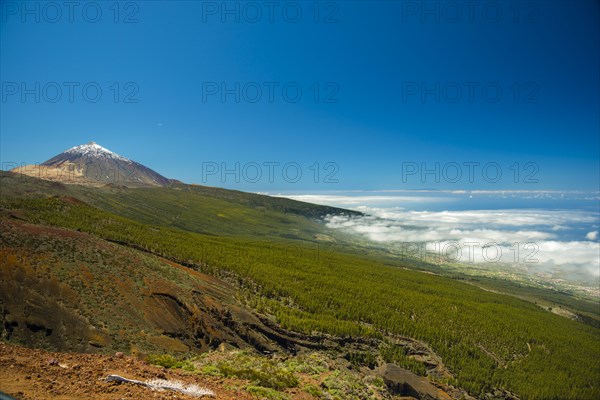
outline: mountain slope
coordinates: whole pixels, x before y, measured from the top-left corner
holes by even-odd
[[[398,267],[403,265],[384,265],[370,258],[333,251],[321,253],[301,241],[294,242],[294,251],[290,251],[291,241],[258,240],[245,237],[220,237],[139,223],[99,210],[69,198],[34,197],[2,198],[0,204],[9,218],[35,225],[61,227],[82,232],[132,248],[150,252],[232,282],[237,286],[237,298],[257,312],[268,316],[287,332],[292,331],[304,338],[304,343],[312,346],[339,341],[334,351],[360,368],[385,363],[393,363],[422,375],[427,374],[430,380],[462,387],[478,397],[486,397],[497,389],[513,391],[523,398],[537,399],[560,398],[598,398],[600,330],[550,313],[530,303],[508,296],[483,290],[460,281]],[[65,258],[79,257],[79,248],[66,246]],[[411,352],[411,343],[416,340],[425,344],[422,350]],[[40,248],[31,240],[16,240],[27,248]],[[437,359],[441,359],[449,374],[440,374]],[[100,262],[90,254],[84,257],[93,263]],[[96,293],[97,301],[104,301],[103,291]],[[268,336],[271,341],[278,337],[271,332]],[[501,394],[492,398],[512,398]]]
[[[316,218],[326,213],[347,211],[240,192],[178,184],[155,188],[89,187],[45,181],[14,173],[0,173],[0,242],[3,258],[0,290],[4,335],[37,346],[51,346],[90,351],[90,341],[107,349],[122,348],[132,352],[138,348],[176,353],[185,347],[202,349],[215,341],[202,341],[202,323],[190,324],[186,321],[207,321],[220,333],[233,328],[230,318],[211,322],[209,310],[229,304],[233,315],[239,315],[241,329],[220,340],[242,347],[245,343],[263,351],[268,343],[286,354],[293,355],[299,340],[310,350],[320,345],[362,370],[393,363],[440,384],[453,384],[480,398],[513,398],[503,390],[514,392],[524,399],[572,398],[593,399],[600,397],[599,329],[552,314],[531,303],[441,276],[413,271],[408,261],[388,260],[347,252],[336,243],[316,247],[311,234],[325,231]],[[194,270],[230,283],[229,295],[215,296],[194,275]],[[250,324],[240,309],[262,316]],[[262,341],[247,337],[253,330],[268,340]],[[163,327],[157,319],[157,310],[167,322]],[[61,318],[47,318],[55,313]]]
[[[93,142],[73,147],[39,165],[29,165],[13,169],[13,171],[43,179],[67,183],[94,186],[99,186],[109,184],[132,187],[165,186],[170,185],[170,180],[147,167],[139,163],[117,154]]]
[[[336,356],[358,346],[376,352],[377,344],[365,345],[359,340],[320,334],[308,335],[286,330],[270,318],[243,303],[239,288],[218,278],[201,273],[198,269],[216,266],[212,261],[189,263],[185,266],[150,253],[163,253],[158,249],[131,241],[133,232],[154,231],[166,238],[171,230],[138,224],[92,208],[71,197],[54,197],[45,199],[33,198],[0,202],[0,338],[38,348],[107,354],[122,351],[139,357],[149,353],[191,354],[217,348],[246,348],[244,354],[237,351],[219,356],[218,367],[211,363],[208,368],[219,368],[245,380],[250,372],[264,378],[262,385],[269,385],[270,379],[265,378],[277,361],[257,355],[254,351],[289,356],[316,350],[332,352],[325,371],[320,360],[313,369],[320,372],[319,379],[327,384],[330,373],[343,373],[343,379],[354,382],[353,387],[343,389],[366,393],[376,387],[370,383],[380,372],[373,371],[363,378],[362,372],[348,370],[347,361],[335,361]],[[118,231],[129,232],[122,236],[88,234],[82,225],[75,230],[52,226],[69,210],[76,210],[77,220],[90,222],[96,228],[103,224],[119,226]],[[188,243],[199,249],[205,248],[209,258],[226,249],[217,247],[220,242],[212,238],[178,232],[185,234],[174,242]],[[435,388],[424,378],[406,372],[415,386],[441,394],[439,398],[450,399],[444,393],[445,387]],[[238,370],[229,368],[221,362],[240,364],[240,357],[253,363],[256,373],[242,367]],[[290,395],[276,398],[314,399],[307,393],[292,389]],[[239,285],[240,279],[222,269],[224,277]],[[388,399],[392,396],[380,385],[376,389],[383,396],[375,398]],[[269,388],[245,386],[245,391],[259,393]],[[104,389],[95,380],[87,387],[91,391]],[[287,367],[278,367],[283,375],[273,379],[288,379]],[[49,215],[34,204],[55,208]],[[322,390],[340,393],[337,385]],[[63,380],[73,385],[73,378],[65,375]],[[303,369],[294,372],[299,378],[307,371]],[[4,386],[0,379],[0,389],[10,389],[16,386]],[[138,375],[139,371],[129,369],[126,373]],[[310,382],[315,381],[315,375],[305,378]],[[157,360],[170,360],[161,356],[153,356]],[[290,358],[290,366],[300,363]],[[5,372],[0,362],[0,375]]]
[[[242,329],[242,320],[258,323],[258,319],[242,309],[236,300],[234,288],[227,283],[149,254],[106,241],[86,233],[27,223],[3,214],[0,218],[2,252],[0,256],[0,309],[2,316],[1,337],[39,347],[85,352],[114,351],[130,351],[134,348],[144,352],[187,352],[213,348],[223,341],[242,347],[252,347],[235,331]],[[248,328],[244,328],[244,336],[253,338],[258,343],[267,341],[258,335],[250,335]]]
[[[183,229],[189,231],[215,235],[245,236],[255,238],[281,238],[307,240],[314,240],[316,235],[328,233],[320,220],[324,215],[333,214],[361,215],[357,212],[333,207],[305,203],[289,199],[203,186],[174,183],[168,187],[127,188],[113,186],[95,187],[76,185],[66,185],[62,183],[39,179],[16,173],[0,171],[0,195],[7,197],[38,196],[71,196],[102,209],[140,222]]]

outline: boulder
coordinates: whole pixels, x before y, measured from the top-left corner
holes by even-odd
[[[388,388],[393,394],[401,396],[409,396],[421,400],[448,400],[452,398],[449,395],[432,384],[424,377],[419,376],[410,371],[401,368],[394,364],[386,364],[380,368],[379,372]]]

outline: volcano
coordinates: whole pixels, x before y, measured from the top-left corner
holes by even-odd
[[[91,186],[116,185],[130,187],[150,187],[157,186],[161,187],[168,186],[171,181],[153,170],[137,162],[115,153],[92,141],[86,144],[73,147],[61,153],[38,165],[28,165],[16,168],[11,171],[43,179],[70,184],[79,184]]]

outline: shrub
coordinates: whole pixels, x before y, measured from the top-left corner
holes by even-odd
[[[317,398],[322,398],[324,395],[322,390],[318,387],[312,384],[306,384],[302,389],[307,393]]]
[[[223,364],[218,366],[222,374],[228,377],[237,377],[237,378],[249,380],[263,387],[280,390],[298,386],[298,380],[293,373],[270,362],[264,362],[254,367],[243,367],[239,368],[230,364]]]
[[[252,385],[246,387],[246,389],[249,393],[254,395],[262,399],[277,400],[287,400],[290,398],[284,394],[272,389],[259,386],[250,386]]]
[[[206,375],[213,376],[222,376],[222,374],[220,370],[217,366],[213,365],[207,365],[201,368],[201,373]]]
[[[174,356],[167,354],[161,354],[159,355],[153,354],[146,356],[146,361],[150,364],[158,365],[167,368],[181,368],[187,371],[194,371],[195,369],[194,365],[190,361],[184,360],[177,360]]]

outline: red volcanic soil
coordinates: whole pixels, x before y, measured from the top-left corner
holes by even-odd
[[[0,342],[0,391],[22,400],[44,400],[48,399],[71,400],[82,399],[115,400],[128,399],[185,400],[198,398],[171,391],[156,391],[132,384],[124,383],[107,382],[103,379],[110,374],[117,374],[129,379],[144,380],[157,378],[179,380],[189,384],[194,384],[212,390],[218,399],[253,399],[249,394],[224,388],[234,386],[241,387],[248,382],[203,376],[178,370],[171,370],[149,364],[129,356],[111,356],[92,354],[64,353],[54,353],[36,349],[31,349]]]

